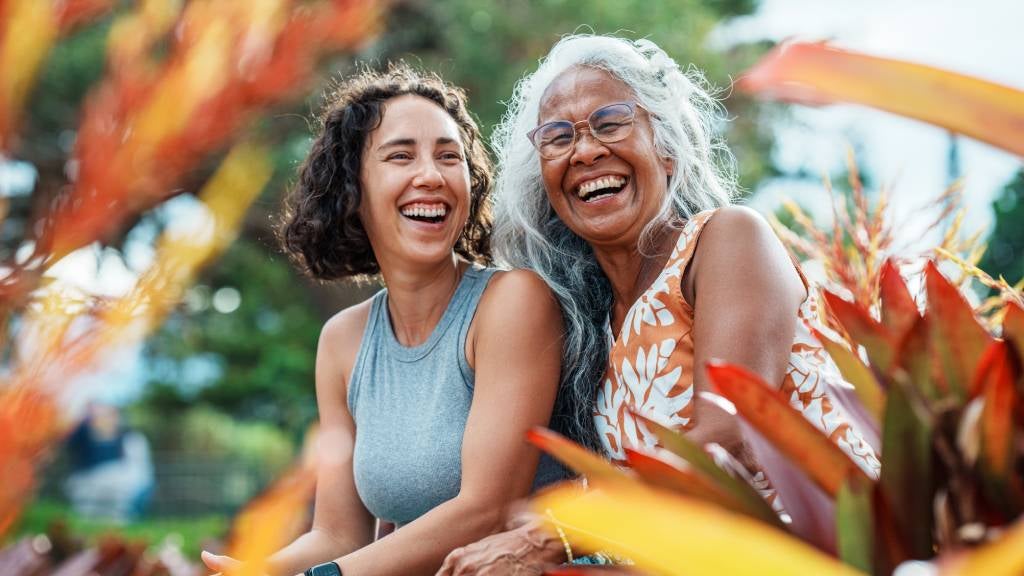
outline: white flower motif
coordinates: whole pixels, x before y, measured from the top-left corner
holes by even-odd
[[[627,397],[627,389],[623,386],[614,386],[611,378],[606,378],[603,384],[599,389],[596,398],[595,417],[595,425],[604,449],[610,457],[621,460],[625,458],[622,441],[622,436],[619,422],[620,414],[624,415],[627,413],[622,409]]]
[[[653,287],[646,292],[633,305],[629,310],[624,320],[622,332],[623,344],[628,344],[630,336],[634,334],[639,335],[644,325],[655,326],[668,326],[674,323],[675,319],[665,303],[657,296],[658,292],[654,291]]]

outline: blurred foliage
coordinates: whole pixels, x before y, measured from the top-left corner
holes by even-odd
[[[255,422],[236,419],[232,415],[203,406],[199,406],[186,410],[173,419],[167,418],[165,413],[144,406],[135,408],[131,416],[138,429],[150,439],[156,452],[167,451],[177,453],[221,457],[225,460],[251,465],[265,478],[272,478],[285,469],[295,456],[294,440],[275,425],[267,422]]]
[[[321,320],[307,300],[284,257],[269,255],[266,249],[251,239],[241,238],[227,251],[219,264],[211,268],[189,294],[185,308],[170,318],[148,343],[148,356],[155,369],[153,379],[146,393],[145,402],[165,413],[198,402],[208,404],[238,417],[247,417],[267,421],[296,433],[304,429],[315,417],[313,382],[316,342]],[[221,289],[236,290],[240,299],[238,308],[228,313],[218,311],[211,303]],[[199,377],[190,372],[206,372]]]
[[[979,266],[996,277],[1001,275],[1012,285],[1024,278],[1024,205],[1024,170],[1020,170],[1004,188],[994,202],[995,222],[988,240],[988,249]]]
[[[68,533],[84,539],[86,544],[94,544],[105,535],[115,533],[128,540],[138,540],[158,545],[165,541],[181,548],[182,554],[188,558],[198,558],[201,551],[210,541],[222,537],[229,527],[229,517],[218,515],[183,518],[166,517],[158,518],[144,518],[128,524],[114,524],[108,521],[83,518],[74,515],[67,504],[39,498],[28,507],[20,519],[17,528],[10,533],[12,541],[23,536],[47,533],[53,523],[61,522],[66,525]]]

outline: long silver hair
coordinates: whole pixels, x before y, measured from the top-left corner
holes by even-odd
[[[700,211],[729,204],[736,190],[735,161],[719,134],[726,120],[723,108],[710,92],[706,81],[697,69],[681,70],[678,64],[653,42],[598,35],[570,35],[558,42],[541,62],[537,70],[520,80],[492,140],[498,167],[495,189],[495,216],[492,244],[496,258],[507,265],[533,270],[544,278],[561,303],[565,329],[562,379],[552,427],[595,449],[600,446],[593,420],[593,400],[608,359],[609,345],[604,329],[612,302],[611,288],[588,243],[569,230],[551,208],[541,177],[540,158],[524,134],[537,125],[540,104],[545,90],[562,72],[581,65],[606,71],[629,86],[639,103],[650,112],[656,150],[675,164],[659,216],[645,227],[638,249],[642,254],[649,238],[665,225],[674,226]]]

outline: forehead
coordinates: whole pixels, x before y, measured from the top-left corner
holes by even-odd
[[[608,72],[597,68],[586,66],[575,66],[559,74],[546,89],[541,99],[538,120],[542,122],[557,119],[581,120],[585,118],[597,108],[606,104],[634,99],[635,96],[629,86]]]
[[[461,137],[458,125],[448,112],[434,102],[418,95],[406,94],[389,99],[383,104],[381,121],[378,127],[372,133],[369,140],[373,142],[389,140],[395,138],[408,138],[433,142],[439,138],[449,138],[461,143]]]

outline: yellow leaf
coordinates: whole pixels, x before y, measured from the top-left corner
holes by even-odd
[[[560,487],[544,493],[535,499],[534,506],[539,512],[550,509],[559,526],[571,541],[586,549],[606,551],[632,559],[640,569],[656,574],[685,576],[706,575],[825,574],[839,576],[863,574],[804,543],[756,520],[725,511],[718,507],[658,490],[622,484],[604,486],[581,495],[573,487]]]
[[[948,560],[941,562],[939,574],[945,576],[964,575],[1007,576],[1018,576],[1024,572],[1024,522],[1018,522],[995,541],[984,546],[953,556]]]
[[[0,69],[2,76],[0,83],[0,151],[9,147],[11,134],[19,116],[21,108],[39,69],[58,35],[58,23],[50,2],[39,0],[11,0],[5,5],[0,1]]]

